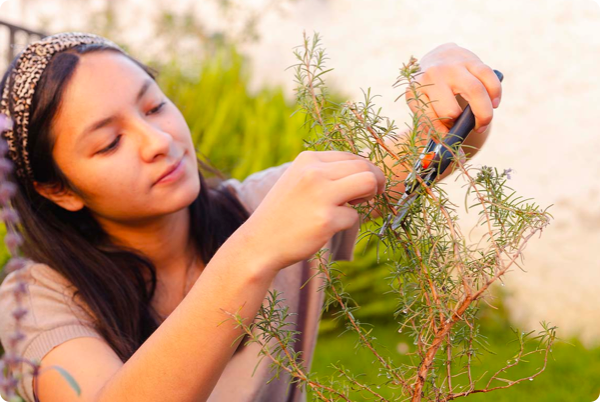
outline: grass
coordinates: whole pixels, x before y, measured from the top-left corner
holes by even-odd
[[[559,341],[553,346],[546,370],[532,381],[525,381],[508,389],[494,391],[489,393],[475,394],[468,397],[470,402],[487,401],[503,402],[532,401],[558,402],[573,401],[591,402],[596,400],[600,393],[600,347],[587,348],[575,338],[567,341]],[[341,331],[329,332],[319,335],[311,372],[324,382],[336,371],[329,366],[333,363],[340,364],[356,375],[364,372],[361,383],[379,384],[380,388],[375,390],[388,399],[393,400],[394,391],[398,396],[398,391],[385,386],[385,377],[379,376],[378,365],[372,353],[364,349],[356,347],[358,338],[355,332],[347,332],[338,336]],[[507,312],[501,307],[499,311],[488,309],[482,311],[481,320],[482,332],[488,339],[490,349],[496,353],[495,355],[485,352],[480,361],[473,365],[474,372],[480,375],[486,372],[484,386],[491,374],[504,366],[517,352],[517,344],[511,342],[514,338]],[[383,323],[374,324],[372,335],[376,337],[378,352],[384,357],[389,357],[395,363],[407,360],[405,353],[400,353],[398,349],[412,349],[412,340],[406,335],[398,333],[394,322]],[[544,361],[540,358],[534,358],[515,367],[503,378],[516,379],[530,376]],[[353,401],[375,400],[369,395],[354,393],[350,395]],[[336,381],[341,381],[341,377],[335,377]],[[504,385],[498,381],[495,385]]]

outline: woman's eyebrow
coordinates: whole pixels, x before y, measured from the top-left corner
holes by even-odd
[[[103,127],[111,123],[116,119],[117,115],[113,115],[102,119],[90,125],[85,129],[81,133],[77,139],[80,140],[86,135]],[[147,91],[150,85],[155,81],[151,79],[146,79],[143,84],[138,93],[136,97],[136,102],[137,104]]]

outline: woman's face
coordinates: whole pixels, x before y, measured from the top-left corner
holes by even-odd
[[[55,145],[52,152],[55,161],[65,175],[78,190],[81,196],[70,192],[58,194],[43,190],[56,203],[69,210],[79,210],[86,205],[97,218],[133,223],[174,212],[190,205],[199,193],[200,185],[196,155],[188,126],[178,108],[169,100],[146,72],[125,56],[114,51],[101,51],[83,55],[63,94],[61,104],[52,126]],[[157,182],[167,169],[181,160],[180,173],[172,176],[170,181]]]

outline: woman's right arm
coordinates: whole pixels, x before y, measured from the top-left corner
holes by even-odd
[[[268,268],[259,257],[244,250],[252,250],[244,231],[234,233],[212,258],[190,291],[178,306],[124,365],[104,341],[94,338],[75,338],[56,347],[42,359],[42,366],[58,365],[72,374],[82,389],[82,394],[79,398],[57,371],[51,370],[39,376],[38,395],[41,402],[95,401],[136,401],[143,402],[170,400],[194,402],[207,399],[237,347],[239,340],[233,345],[234,340],[243,333],[243,329],[235,327],[233,320],[218,325],[229,317],[221,309],[235,313],[242,306],[239,313],[247,324],[255,317],[276,271]]]
[[[251,216],[217,251],[185,298],[124,365],[104,342],[94,338],[76,338],[58,345],[42,359],[42,368],[57,364],[71,373],[82,387],[82,394],[79,398],[54,369],[39,376],[38,396],[41,402],[163,401],[166,396],[170,401],[206,401],[240,342],[243,328],[235,328],[233,320],[223,323],[229,316],[222,311],[238,312],[247,324],[253,321],[273,279],[279,270],[314,254],[337,232],[353,226],[358,218],[356,211],[345,203],[367,200],[383,190],[384,176],[380,169],[362,157],[339,151],[308,152],[304,151],[287,169]]]

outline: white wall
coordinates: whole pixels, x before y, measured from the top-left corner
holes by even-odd
[[[260,25],[262,42],[245,47],[253,59],[254,77],[253,86],[284,84],[292,100],[293,70],[283,70],[295,62],[291,48],[302,43],[302,30],[320,32],[330,57],[329,66],[336,68],[328,77],[329,84],[345,91],[354,100],[362,100],[361,88],[371,87],[373,92],[384,96],[378,100],[387,116],[396,119],[399,126],[408,119],[408,108],[402,103],[393,101],[399,93],[391,87],[398,73],[398,67],[412,55],[420,57],[439,44],[452,41],[473,51],[487,64],[505,73],[503,100],[494,117],[493,135],[472,163],[514,169],[512,185],[521,195],[532,197],[543,206],[554,204],[551,210],[555,218],[540,239],[532,239],[525,252],[525,273],[517,271],[508,274],[506,290],[514,292],[508,299],[515,320],[534,330],[542,319],[559,326],[561,336],[579,332],[589,343],[600,340],[600,266],[596,253],[600,246],[600,157],[600,132],[598,126],[600,91],[600,6],[592,0],[481,1],[403,0],[352,1],[347,0],[285,2],[279,11],[266,12]],[[0,10],[0,18],[22,21],[32,28],[43,5],[46,15],[55,15],[54,30],[69,27],[63,11],[68,7],[70,21],[76,21],[94,7],[104,7],[104,1],[10,0]],[[151,47],[149,24],[153,9],[148,7],[149,2],[119,0],[119,14],[122,21],[122,35],[144,51]],[[214,8],[204,2],[197,11],[216,27]],[[186,8],[190,1],[166,2],[152,2],[154,10],[161,4]],[[254,6],[263,7],[267,2],[253,1]],[[455,184],[450,191],[461,199]]]

